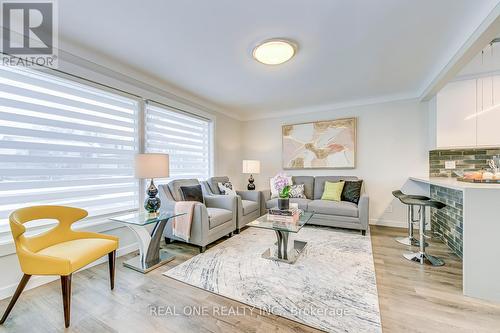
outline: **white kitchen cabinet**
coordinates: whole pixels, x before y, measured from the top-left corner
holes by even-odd
[[[437,148],[466,147],[473,147],[477,145],[476,134],[477,134],[476,127],[477,91],[477,80],[465,80],[448,83],[437,95],[436,106],[436,142]]]
[[[478,105],[476,121],[477,121],[477,146],[500,146],[500,76],[492,76],[490,77],[481,78],[477,80],[478,89]]]

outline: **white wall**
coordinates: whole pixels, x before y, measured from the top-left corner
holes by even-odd
[[[354,170],[285,170],[288,175],[355,175],[365,180],[365,189],[370,197],[370,223],[375,224],[399,226],[404,227],[406,223],[406,209],[394,200],[391,191],[403,187],[410,175],[428,175],[428,105],[413,101],[402,101],[348,108],[331,111],[317,112],[244,122],[242,142],[244,157],[261,160],[261,174],[255,176],[257,188],[269,188],[268,179],[281,170],[281,125],[321,120],[327,120],[345,117],[358,117],[357,166]]]
[[[242,126],[242,122],[220,114],[217,117],[215,140],[216,140],[215,155],[215,163],[216,165],[214,175],[217,176],[228,176],[231,181],[237,188],[241,188],[243,184],[244,178],[241,173],[242,163],[241,140]]]

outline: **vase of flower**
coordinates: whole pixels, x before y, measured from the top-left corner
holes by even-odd
[[[279,195],[278,202],[278,209],[281,210],[288,210],[289,208],[289,199],[290,183],[289,179],[286,175],[282,174],[278,174],[275,178],[274,181],[275,187],[278,191]]]
[[[280,198],[282,197],[278,198],[278,209],[281,210],[288,210],[289,208],[289,198]]]

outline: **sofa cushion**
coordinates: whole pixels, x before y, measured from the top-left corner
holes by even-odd
[[[314,177],[312,176],[293,176],[292,179],[293,184],[304,184],[304,193],[307,199],[313,199],[314,191]]]
[[[324,191],[324,186],[326,181],[333,182],[338,182],[344,180],[358,180],[358,178],[354,176],[318,176],[314,178],[314,200],[320,200]]]
[[[182,193],[180,189],[181,186],[187,186],[200,185],[200,182],[196,179],[177,179],[179,180],[174,180],[167,184],[171,194],[175,201],[183,201],[183,198]]]
[[[359,215],[358,210],[358,206],[354,203],[343,201],[314,200],[309,203],[307,210],[312,213],[326,214],[331,215],[343,216],[354,217],[358,217]]]
[[[251,213],[259,209],[259,206],[257,202],[248,200],[241,200],[242,204],[243,215],[246,215]]]
[[[299,207],[299,209],[306,210],[307,210],[308,204],[312,200],[300,198],[290,198],[290,203],[297,203]],[[268,200],[266,203],[266,207],[267,209],[274,208],[278,206],[278,198],[273,198],[275,199]]]
[[[232,219],[233,215],[231,211],[229,210],[218,208],[207,208],[208,213],[209,217],[209,228],[211,229],[223,224],[224,223]]]

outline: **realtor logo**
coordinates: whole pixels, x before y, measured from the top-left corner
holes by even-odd
[[[57,49],[57,31],[55,7],[55,1],[52,0],[40,1],[33,0],[28,2],[24,1],[9,0],[1,2],[2,36],[2,53],[15,57],[4,57],[1,62],[5,65],[21,65],[28,66],[33,64],[54,67],[54,63],[57,58],[55,52]]]

